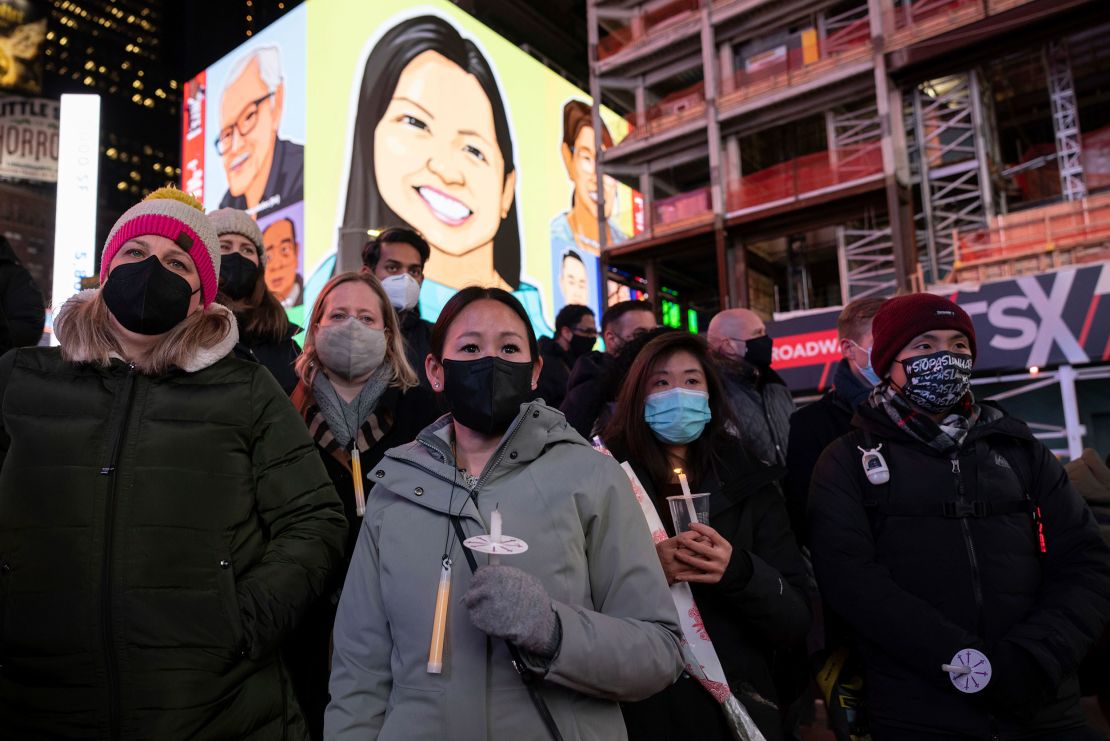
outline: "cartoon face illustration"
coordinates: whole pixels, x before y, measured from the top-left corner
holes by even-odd
[[[497,140],[492,104],[476,78],[434,50],[420,53],[404,68],[385,112],[374,131],[374,158],[376,183],[383,201],[405,222],[422,233],[434,249],[460,256],[491,243],[514,199],[515,172],[505,175],[505,159]]]
[[[277,54],[277,50],[271,47],[260,51],[224,89],[219,112],[219,132],[216,144],[227,175],[229,193],[233,196],[246,195],[249,206],[261,200],[272,166],[277,134],[281,120],[284,89],[280,76],[280,67],[266,53]]]
[[[375,44],[367,58],[357,93],[357,109],[351,132],[351,156],[340,233],[341,262],[357,265],[367,230],[390,225],[409,226],[422,234],[432,250],[424,274],[431,284],[454,290],[475,282],[515,290],[521,286],[521,232],[515,197],[517,179],[511,121],[492,66],[475,42],[462,36],[448,20],[429,14],[404,20],[385,33]]]
[[[596,170],[596,156],[593,126],[582,126],[575,137],[573,147],[563,144],[563,158],[568,174],[574,185],[574,202],[583,206],[591,218],[596,219],[598,211],[598,190]],[[605,176],[603,180],[605,188],[604,192],[605,214],[606,219],[611,217],[616,200],[617,184],[613,178]]]
[[[285,300],[296,285],[297,277],[299,246],[296,240],[295,227],[290,219],[280,219],[267,226],[263,233],[263,243],[266,256],[265,279],[267,287],[279,301]]]
[[[558,280],[565,304],[576,304],[590,306],[588,287],[589,285],[586,267],[581,258],[571,250],[563,257],[561,270]]]

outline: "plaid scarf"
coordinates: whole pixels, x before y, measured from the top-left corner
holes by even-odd
[[[923,413],[913,408],[890,382],[886,381],[874,389],[867,402],[871,407],[883,411],[900,428],[932,448],[948,455],[959,450],[971,429],[980,417],[981,411],[970,390],[939,424]]]

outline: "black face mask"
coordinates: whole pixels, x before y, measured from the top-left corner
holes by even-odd
[[[589,352],[595,346],[597,337],[591,336],[586,336],[575,334],[570,341],[569,353],[573,358],[577,358]]]
[[[255,287],[260,267],[239,252],[222,255],[220,270],[220,289],[230,298],[236,300],[242,300],[250,296]]]
[[[111,272],[101,291],[101,295],[108,309],[124,328],[141,335],[159,335],[169,331],[186,318],[192,294],[198,291],[191,291],[186,280],[163,266],[156,255],[139,262],[121,264]]]
[[[746,341],[745,360],[754,365],[761,368],[766,368],[770,366],[772,362],[772,357],[773,341],[771,337],[766,335],[755,338]]]
[[[907,380],[901,391],[912,403],[927,412],[941,414],[956,406],[969,390],[974,358],[969,354],[940,351],[928,355],[915,357],[901,361]]]
[[[533,364],[529,362],[510,362],[498,357],[491,356],[471,361],[443,360],[445,394],[449,410],[457,421],[470,429],[489,435],[499,435],[504,433],[518,413],[521,405],[530,398]]]

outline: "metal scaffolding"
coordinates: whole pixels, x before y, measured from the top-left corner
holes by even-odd
[[[874,167],[870,160],[871,152],[862,145],[878,143],[882,136],[882,127],[876,103],[872,98],[854,106],[826,112],[826,122],[827,138],[832,166],[840,173],[843,180],[870,175],[873,171]]]
[[[897,287],[894,260],[894,243],[888,219],[869,210],[861,219],[836,228],[839,269],[841,281],[841,297],[844,304],[863,297],[889,295],[893,294]]]
[[[1083,172],[1081,139],[1077,104],[1070,62],[1065,44],[1055,40],[1047,45],[1045,58],[1062,192],[1066,200],[1078,200],[1087,196],[1087,190]]]
[[[973,70],[965,73],[927,81],[915,87],[913,98],[916,157],[921,180],[921,194],[930,281],[942,280],[953,268],[956,251],[955,241],[959,233],[984,229],[992,212],[988,163],[990,148],[983,135],[988,127],[984,125],[984,101],[977,73]]]

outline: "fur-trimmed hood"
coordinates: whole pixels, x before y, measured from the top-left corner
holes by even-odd
[[[232,311],[219,303],[211,303],[204,312],[224,314],[229,322],[229,330],[219,341],[210,346],[200,348],[181,365],[181,369],[189,373],[197,372],[211,366],[232,352],[239,339],[239,333],[236,320]],[[59,327],[61,318],[68,312],[98,297],[100,289],[87,289],[76,294],[66,301],[54,316],[54,327]],[[67,339],[62,332],[56,331],[57,340],[63,348],[67,348]],[[73,362],[96,362],[95,358],[72,357]],[[113,353],[113,358],[119,356]]]

